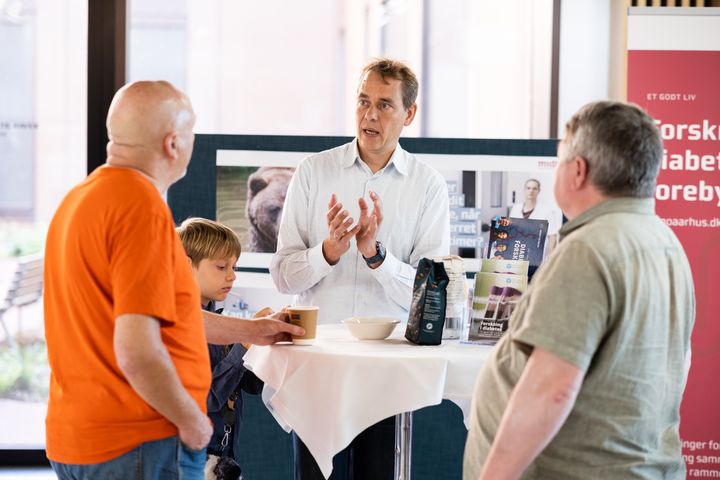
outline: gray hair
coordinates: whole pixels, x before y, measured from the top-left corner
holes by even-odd
[[[604,194],[610,196],[653,197],[659,168],[663,153],[663,147],[661,137],[653,119],[637,105],[610,101],[600,101],[585,105],[566,123],[566,144],[569,148],[568,159],[578,155],[587,161],[589,180]]]

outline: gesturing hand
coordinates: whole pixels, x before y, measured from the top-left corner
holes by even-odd
[[[373,203],[373,210],[370,214],[367,202],[361,197],[358,202],[360,208],[359,231],[356,235],[358,251],[366,258],[373,257],[376,253],[376,238],[378,230],[383,220],[382,205],[380,198],[376,193],[371,191],[369,195]]]
[[[328,206],[329,210],[327,214],[328,236],[323,242],[322,247],[322,251],[326,261],[331,265],[337,264],[340,258],[349,248],[351,239],[357,234],[360,229],[360,225],[350,228],[354,220],[348,216],[348,210],[342,210],[342,204],[338,202],[335,194],[332,194]]]

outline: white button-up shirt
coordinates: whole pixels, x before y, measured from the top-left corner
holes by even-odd
[[[296,305],[316,305],[320,307],[318,323],[334,323],[351,316],[391,316],[406,322],[410,305],[416,266],[421,258],[449,254],[449,206],[446,181],[436,170],[405,151],[398,145],[386,166],[374,174],[359,157],[356,140],[347,144],[309,156],[300,163],[289,185],[278,237],[278,249],[271,262],[270,271],[275,284],[281,293],[294,294]],[[359,197],[364,197],[371,207],[369,191],[375,191],[380,196],[384,219],[376,237],[386,248],[386,258],[378,268],[372,269],[367,266],[353,239],[350,248],[334,266],[327,263],[322,252],[322,242],[328,236],[327,215],[331,195],[335,193],[346,209],[352,211]]]

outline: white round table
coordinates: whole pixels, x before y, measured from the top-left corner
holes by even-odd
[[[313,346],[298,346],[287,344],[259,347],[254,345],[244,357],[245,366],[265,382],[263,400],[279,424],[287,431],[294,430],[308,448],[326,479],[332,473],[332,457],[342,450],[360,433],[368,427],[392,415],[399,415],[396,424],[396,478],[409,480],[410,464],[411,411],[438,404],[444,399],[451,400],[461,408],[467,426],[471,400],[477,374],[493,348],[489,346],[461,344],[456,340],[445,340],[440,346],[417,346],[404,339],[405,325],[401,323],[386,341],[360,341],[351,336],[343,324],[318,325],[318,338]]]

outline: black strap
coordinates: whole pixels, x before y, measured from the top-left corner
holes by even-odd
[[[230,395],[227,401],[223,407],[222,414],[224,426],[224,433],[220,443],[220,452],[219,456],[223,456],[223,455],[229,444],[233,431],[236,419],[235,403],[239,394],[237,390],[234,390]],[[231,345],[224,345],[224,353],[225,357],[228,355],[231,349]],[[218,309],[215,313],[221,313],[223,309]]]
[[[236,417],[235,405],[238,395],[238,391],[233,391],[229,397],[222,410],[223,426],[224,433],[217,448],[212,447],[208,447],[208,453],[216,454],[218,456],[222,457],[227,449],[234,428]],[[212,301],[204,308],[217,314],[222,314],[223,308],[214,309],[215,305],[214,301]],[[224,345],[224,357],[227,357],[231,349],[232,345]]]

